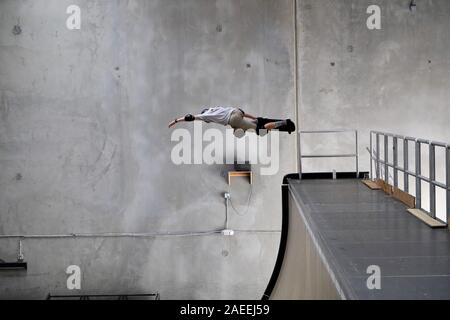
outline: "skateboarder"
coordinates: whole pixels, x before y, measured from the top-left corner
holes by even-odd
[[[176,123],[185,121],[190,122],[197,120],[203,121],[207,123],[218,123],[226,126],[229,125],[234,129],[234,135],[239,138],[243,137],[246,131],[250,129],[256,130],[256,133],[259,134],[261,129],[269,131],[275,129],[288,132],[291,134],[295,129],[295,124],[290,119],[284,120],[269,119],[260,117],[256,117],[244,112],[241,108],[227,107],[213,107],[204,109],[201,114],[195,115],[189,114],[182,118],[176,119],[169,124],[169,128],[173,127]]]

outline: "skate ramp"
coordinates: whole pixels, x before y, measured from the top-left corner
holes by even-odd
[[[405,205],[389,196],[380,190],[371,190],[357,179],[330,180],[326,179],[299,180],[287,179],[283,187],[283,229],[279,255],[275,269],[263,299],[446,299],[450,299],[450,232],[445,229],[432,229],[408,213]],[[374,280],[374,268],[379,268],[379,283]]]

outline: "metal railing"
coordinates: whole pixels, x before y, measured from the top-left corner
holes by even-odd
[[[309,158],[355,158],[355,165],[356,177],[359,177],[359,160],[358,137],[358,131],[354,129],[341,129],[337,130],[328,130],[306,131],[299,131],[298,145],[299,161],[299,173],[301,178],[303,171],[302,163],[302,159]],[[302,155],[301,148],[301,134],[319,134],[342,133],[354,133],[355,139],[355,153],[347,154],[333,154],[311,155],[313,154],[307,155]]]
[[[443,188],[446,192],[446,208],[447,224],[450,219],[450,144],[388,133],[375,131],[370,131],[370,178],[374,178],[373,170],[375,170],[375,178],[380,179],[384,178],[385,182],[389,183],[389,168],[393,168],[393,183],[394,187],[399,188],[398,172],[403,172],[403,191],[409,193],[409,180],[410,176],[415,177],[415,189],[416,207],[426,212],[433,218],[439,220],[436,216],[436,187]],[[436,180],[436,148],[445,148],[446,178],[446,182],[443,183]],[[429,183],[430,207],[429,211],[422,209],[422,181]],[[424,176],[422,172],[422,145],[428,145],[429,155],[429,176]],[[409,169],[409,148],[410,142],[413,142],[415,147],[414,153],[415,157],[415,171]],[[399,166],[399,155],[398,150],[399,140],[403,145],[403,165]],[[389,161],[389,138],[392,138],[392,152],[393,160],[391,164]],[[384,147],[384,159],[380,158],[380,147],[381,139],[383,139]],[[384,165],[384,176],[383,178],[381,170]],[[375,138],[375,151],[373,144],[374,136]],[[373,169],[373,163],[375,164]]]

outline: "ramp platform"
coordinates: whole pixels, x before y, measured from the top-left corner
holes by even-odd
[[[282,188],[283,196],[283,228],[279,256],[274,272],[263,299],[434,299],[450,299],[450,231],[446,229],[432,229],[407,212],[407,206],[380,190],[371,190],[358,179],[329,180],[325,179],[297,180],[287,179]],[[373,288],[374,274],[377,267],[380,271],[379,288]]]

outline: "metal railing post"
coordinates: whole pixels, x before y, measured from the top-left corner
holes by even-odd
[[[393,137],[393,160],[394,170],[393,168],[394,174],[394,187],[397,188],[398,188],[398,142],[397,137]]]
[[[421,210],[421,177],[420,179],[421,173],[421,144],[420,142],[416,140],[415,145],[415,157],[416,185],[416,207]]]
[[[447,222],[448,223],[450,228],[450,145],[447,145],[446,150],[446,188],[447,186],[446,193],[446,208]]]
[[[298,146],[299,168],[299,178],[301,181],[302,177],[302,169],[303,171],[302,164],[302,160],[301,143],[301,132],[298,132]]]
[[[430,181],[429,185],[430,189],[430,213],[433,218],[437,217],[436,216],[436,187],[434,183],[434,182],[436,178],[435,161],[435,146],[430,141],[429,148],[429,177]]]
[[[369,166],[370,174],[370,180],[373,180],[373,166],[372,168],[373,160],[373,148],[372,141],[373,143],[372,138],[373,134],[371,130],[370,135],[370,150],[369,148],[370,155],[369,159],[370,167]]]
[[[370,163],[371,175],[378,179],[382,179],[389,184],[390,176],[393,181],[392,186],[399,189],[399,172],[403,173],[404,191],[412,195],[410,191],[410,178],[415,178],[415,207],[427,213],[431,218],[441,220],[437,217],[438,202],[439,198],[437,194],[437,188],[444,189],[446,201],[445,211],[446,215],[445,221],[450,229],[450,144],[429,140],[376,131],[370,131],[370,149],[371,159]],[[445,148],[445,183],[437,180],[436,148]],[[425,175],[422,174],[422,145],[428,145],[429,150],[429,174]],[[422,182],[429,183],[429,209],[422,209]],[[415,159],[415,170],[410,168],[409,159],[410,142],[414,142],[415,149],[413,155]],[[399,144],[403,139],[403,167],[399,163]],[[384,137],[384,158],[381,160],[380,151],[380,136]],[[392,137],[393,162],[389,162],[389,138]],[[393,178],[389,172],[391,167],[393,170]],[[382,171],[381,165],[384,165],[384,174]],[[374,139],[376,144],[374,147]],[[375,135],[375,140],[372,136]]]
[[[358,132],[359,131],[355,130],[355,149],[356,167],[356,178],[359,178],[359,155],[358,138]]]
[[[353,129],[337,129],[335,130],[325,130],[305,131],[307,130],[298,131],[298,154],[299,160],[298,158],[299,164],[298,166],[299,170],[299,178],[302,179],[303,170],[303,166],[302,159],[321,158],[356,158],[356,178],[359,178],[359,145],[358,131]],[[347,154],[322,154],[318,155],[310,154],[302,154],[301,139],[302,134],[327,134],[329,133],[355,133],[355,153]]]
[[[389,164],[388,166],[389,161],[388,150],[389,146],[388,141],[388,136],[386,135],[384,135],[384,158],[385,176],[385,182],[388,183],[389,183]]]
[[[376,161],[375,166],[376,164],[376,177],[377,179],[381,179],[381,175],[380,158],[380,138],[379,133],[376,133]]]
[[[409,143],[407,139],[404,139],[403,153],[404,153],[403,158],[404,165],[403,163],[404,171],[404,191],[408,193],[409,191],[409,174],[407,173],[409,169],[409,153],[408,146],[409,148]]]

